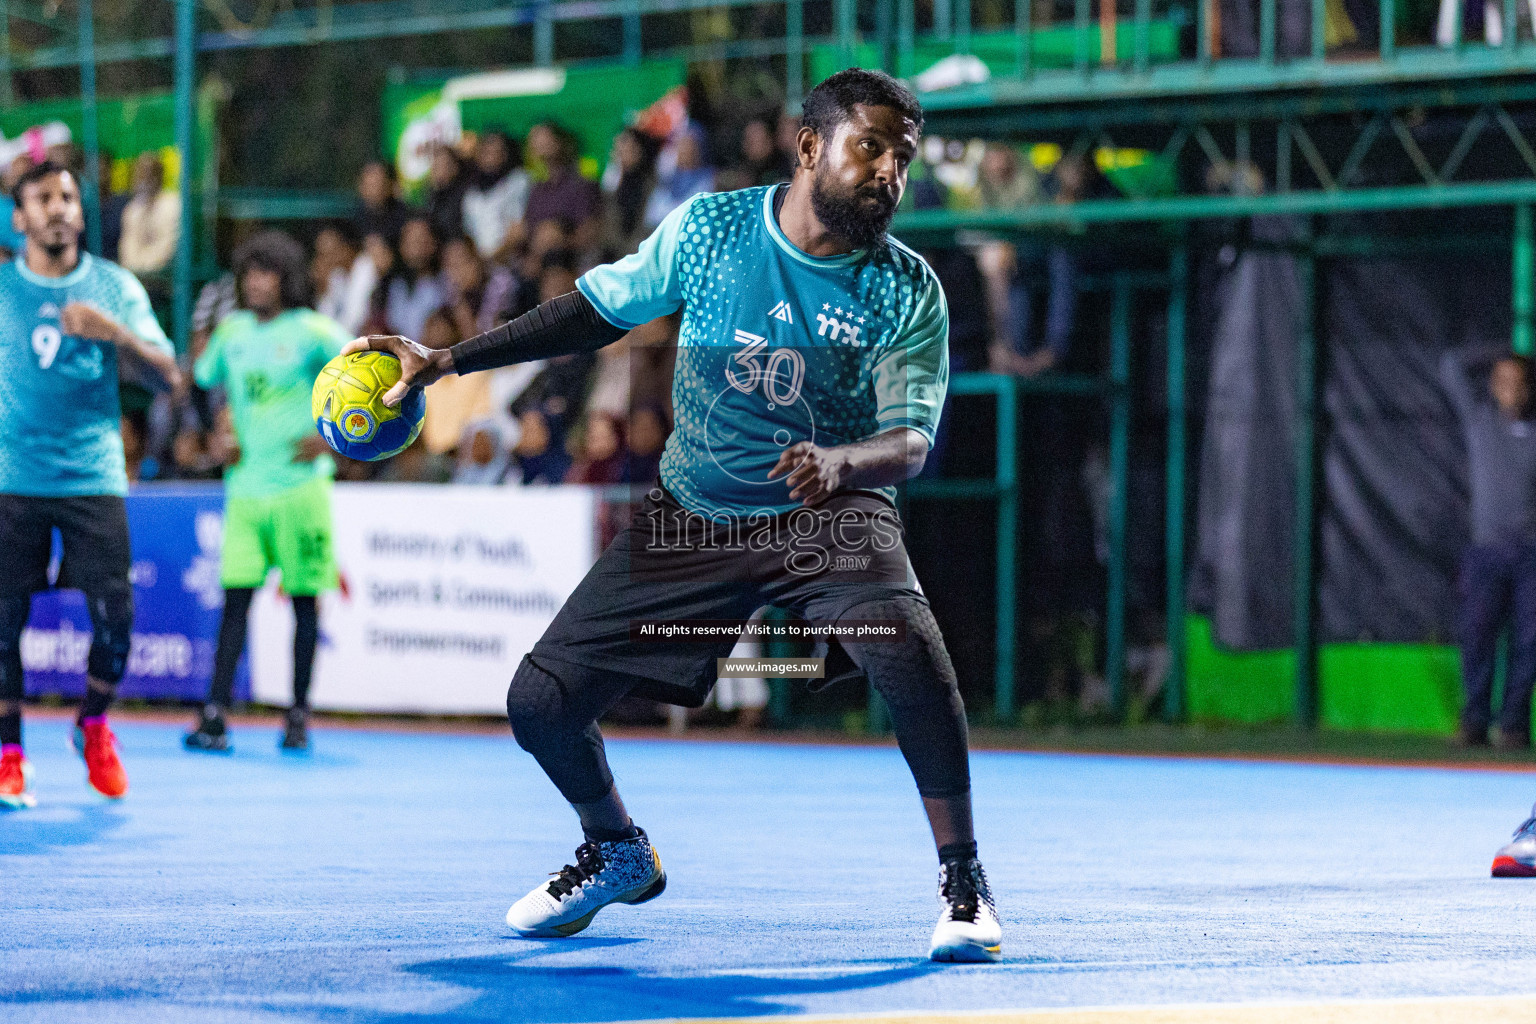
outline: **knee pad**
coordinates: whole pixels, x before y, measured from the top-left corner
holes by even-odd
[[[509,686],[507,698],[507,711],[509,724],[520,747],[531,752],[541,736],[557,725],[559,698],[562,685],[559,678],[534,661],[530,655],[525,655]]]
[[[88,597],[88,604],[93,630],[87,665],[88,674],[93,678],[112,685],[119,683],[125,672],[130,651],[133,614],[131,593]]]
[[[958,692],[958,681],[937,623],[928,604],[916,596],[897,596],[862,603],[845,611],[838,619],[899,621],[905,624],[905,640],[901,642],[850,642],[847,647],[849,656],[889,702],[935,686],[938,692]]]

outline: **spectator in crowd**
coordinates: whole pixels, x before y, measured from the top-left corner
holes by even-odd
[[[374,233],[364,238],[361,249],[349,269],[344,296],[335,319],[346,330],[355,336],[365,333],[379,333],[387,330],[384,308],[387,297],[383,284],[399,264],[398,252],[383,233]]]
[[[421,337],[427,318],[444,305],[445,291],[438,273],[439,242],[430,221],[423,215],[413,215],[403,225],[400,238],[399,261],[383,286],[385,290],[385,320],[389,333],[415,339]]]
[[[987,307],[991,317],[992,336],[989,356],[993,369],[1009,372],[1021,372],[1022,357],[1016,352],[1021,328],[1016,317],[1015,279],[1019,269],[1018,253],[1014,243],[985,234],[973,246],[977,264],[986,286]],[[1023,162],[1015,149],[1002,143],[988,143],[978,170],[978,195],[983,210],[1019,210],[1033,205],[1039,201],[1039,181],[1032,168]]]
[[[101,231],[101,255],[110,261],[118,262],[124,210],[131,198],[131,194],[114,192],[113,183],[115,161],[111,152],[104,149],[98,153],[98,197]]]
[[[485,418],[466,423],[458,448],[456,466],[452,479],[454,484],[483,486],[503,484],[512,468],[512,453],[504,438],[502,425],[496,419]]]
[[[647,207],[645,218],[648,230],[652,230],[672,211],[694,195],[714,190],[715,169],[706,163],[706,140],[703,130],[698,125],[689,123],[678,134],[668,150],[664,150],[658,162],[657,182]]]
[[[627,437],[626,463],[623,478],[624,482],[640,485],[650,484],[658,478],[660,458],[669,432],[665,411],[660,405],[653,403],[636,405],[630,416]]]
[[[527,142],[529,152],[543,168],[543,177],[531,186],[524,221],[524,231],[530,236],[546,221],[557,220],[569,225],[575,247],[582,251],[594,246],[601,224],[602,203],[598,185],[581,177],[577,166],[578,152],[575,139],[565,128],[553,122],[544,122],[532,127]]]
[[[526,485],[549,485],[563,482],[570,465],[569,457],[565,453],[547,416],[541,408],[530,407],[522,410],[517,417],[519,436],[513,451],[513,459],[517,467],[519,480]]]
[[[391,247],[398,244],[401,231],[409,211],[400,198],[396,171],[393,164],[384,160],[370,160],[360,171],[357,182],[359,206],[354,216],[354,225],[356,236],[365,240],[371,235],[381,235]]]
[[[590,410],[586,414],[575,445],[576,458],[566,475],[564,482],[582,484],[613,484],[622,482],[626,467],[623,420],[604,411]]]
[[[464,232],[463,201],[468,182],[458,153],[450,146],[439,144],[433,148],[427,183],[425,213],[439,239],[454,237]]]
[[[531,183],[528,174],[520,165],[520,150],[514,139],[504,131],[492,129],[481,134],[476,142],[473,166],[463,198],[463,228],[482,259],[503,263],[510,257],[515,235],[514,229],[524,220]]]
[[[449,454],[458,447],[467,423],[490,416],[490,375],[451,375],[435,383],[428,389],[426,412],[421,435],[424,446],[432,454]],[[426,348],[447,350],[465,337],[455,325],[454,318],[447,309],[441,309],[428,316],[419,340]]]
[[[1011,288],[1008,317],[1014,332],[989,352],[994,369],[1029,377],[1059,367],[1067,357],[1076,320],[1080,271],[1078,253],[1057,234],[1057,238],[1031,239],[1018,243],[1014,248],[1016,264]],[[1054,204],[1070,205],[1088,197],[1092,176],[1085,158],[1069,154],[1058,161],[1047,180],[1044,192]],[[1035,339],[1033,293],[1030,283],[1043,277],[1047,286],[1044,334]],[[1007,196],[1007,190],[999,187],[993,195]],[[1016,185],[1013,194],[1021,194],[1023,189]]]
[[[25,248],[25,236],[14,228],[13,219],[15,206],[12,194],[16,182],[31,165],[30,160],[23,155],[13,160],[0,177],[0,264],[22,255]]]
[[[729,181],[721,185],[722,189],[770,185],[789,180],[793,167],[789,159],[776,145],[773,129],[765,119],[755,118],[746,123],[742,131],[739,159],[729,172]]]
[[[508,319],[515,300],[515,280],[507,269],[498,265],[487,265],[468,238],[462,236],[447,240],[442,249],[443,281],[447,305],[459,334],[466,338],[488,331]]]
[[[122,211],[122,232],[118,248],[120,265],[138,275],[156,275],[165,271],[174,255],[179,237],[182,208],[180,194],[165,189],[165,169],[157,153],[147,152],[140,155],[135,162],[132,195]]]
[[[634,128],[626,128],[615,137],[602,181],[604,196],[604,221],[603,246],[611,257],[618,258],[636,251],[645,234],[645,210],[655,183],[655,165],[658,148],[655,139]]]
[[[352,269],[359,255],[356,244],[341,225],[329,224],[322,227],[316,236],[310,270],[312,288],[317,298],[314,309],[341,324],[346,313]]]
[[[1505,349],[1446,353],[1440,366],[1443,386],[1460,419],[1468,453],[1472,543],[1464,555],[1459,580],[1459,626],[1465,695],[1460,724],[1460,739],[1469,746],[1486,746],[1492,712],[1491,701],[1498,637],[1507,624],[1510,629],[1512,656],[1499,719],[1501,748],[1522,750],[1530,745],[1532,685],[1536,678],[1536,424],[1531,421],[1531,363]],[[1485,390],[1481,383],[1482,373],[1492,366]],[[1480,382],[1475,386],[1470,379],[1475,370]]]

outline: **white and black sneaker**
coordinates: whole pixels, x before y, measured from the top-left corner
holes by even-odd
[[[930,959],[934,961],[957,962],[987,962],[999,960],[1001,953],[1001,929],[989,885],[978,859],[947,861],[940,866],[939,897],[943,910],[931,940]]]
[[[576,864],[563,867],[548,883],[542,884],[509,908],[506,923],[523,936],[567,937],[585,929],[599,910],[612,903],[641,904],[661,895],[666,886],[666,876],[657,853],[643,830],[637,828],[637,837],[614,842],[584,843],[576,849]]]

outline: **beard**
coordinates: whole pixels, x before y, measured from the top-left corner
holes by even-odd
[[[830,183],[819,170],[812,179],[810,197],[813,211],[819,221],[829,232],[861,249],[876,248],[884,245],[888,228],[896,210],[898,200],[890,190],[877,187],[845,189]],[[872,198],[878,201],[878,206],[867,202]]]

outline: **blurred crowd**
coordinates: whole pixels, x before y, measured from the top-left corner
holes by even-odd
[[[703,125],[685,116],[625,128],[612,139],[600,175],[582,175],[578,139],[558,122],[537,123],[523,138],[492,128],[434,148],[427,180],[409,202],[391,161],[373,160],[360,169],[352,217],[295,226],[308,247],[313,306],[354,334],[401,334],[434,348],[448,347],[571,290],[581,272],[631,253],[668,213],[694,195],[787,181],[795,162],[796,118],[772,111],[734,123]],[[339,479],[487,484],[646,483],[654,476],[671,423],[670,384],[676,321],[664,318],[599,351],[438,382],[429,392],[427,421],[416,445],[381,464],[338,460]],[[930,255],[952,298],[952,366],[1031,375],[1058,367],[1066,356],[1075,321],[1078,258],[1069,238],[1026,245],[975,235],[957,249]],[[1004,208],[1082,198],[1089,187],[1088,162],[1060,156],[1044,168],[1028,152],[1001,145],[928,139],[905,205]],[[139,275],[159,304],[169,299],[168,270],[177,246],[181,209],[160,155],[150,151],[125,162],[103,153],[97,176],[103,254]],[[136,480],[217,479],[235,446],[217,393],[154,394],[129,385],[124,394],[124,439],[131,473]],[[194,309],[188,359],[239,303],[234,277],[227,272],[201,287]],[[79,148],[67,145],[48,157],[82,170]],[[21,248],[21,238],[0,236],[0,257]],[[6,170],[9,181],[26,169],[25,155]]]

